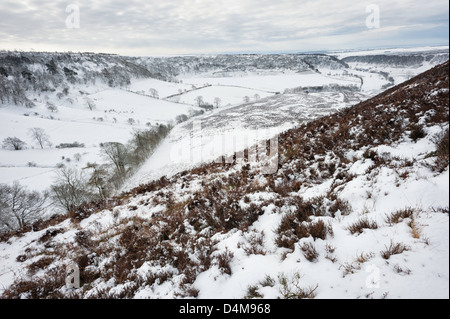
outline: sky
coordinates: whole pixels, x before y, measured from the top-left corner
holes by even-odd
[[[0,50],[98,52],[138,56],[229,53],[262,53],[301,52],[398,47],[449,45],[449,6],[447,0],[373,0],[369,1],[327,0],[126,0],[67,1],[59,0],[0,0]]]

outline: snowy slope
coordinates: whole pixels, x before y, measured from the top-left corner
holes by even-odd
[[[331,93],[289,94],[277,95],[248,103],[220,109],[192,119],[188,122],[175,127],[167,138],[133,177],[127,183],[123,189],[129,189],[150,182],[163,176],[169,176],[214,160],[219,157],[224,155],[228,156],[245,149],[261,140],[270,138],[290,128],[296,127],[300,123],[333,113],[343,108],[348,107],[366,99],[366,95],[359,93]]]

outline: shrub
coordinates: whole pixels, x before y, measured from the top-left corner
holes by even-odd
[[[313,288],[312,287],[306,288],[302,288],[300,284],[301,276],[299,273],[295,273],[289,280],[284,274],[280,274],[278,277],[279,284],[281,285],[280,292],[283,299],[311,299],[315,298],[318,285]]]
[[[229,252],[228,247],[225,251],[217,256],[217,260],[218,266],[222,273],[224,273],[230,275],[232,274],[231,266],[230,264],[234,256],[234,255],[230,250]]]
[[[183,114],[176,116],[175,120],[177,124],[179,124],[184,122],[188,120],[189,119],[187,115]]]
[[[16,137],[7,137],[9,138],[5,138],[2,143],[2,147],[5,149],[12,149],[17,151],[18,150],[23,150],[26,144],[25,142]]]
[[[305,257],[308,261],[313,262],[318,258],[319,254],[315,248],[314,244],[310,243],[303,243],[300,247],[301,251],[302,250]]]
[[[336,198],[334,202],[330,207],[330,209],[329,209],[332,215],[333,218],[338,211],[340,212],[342,216],[346,216],[350,214],[352,212],[352,208],[349,202],[345,200],[339,199],[341,198]]]
[[[363,217],[347,227],[346,229],[349,230],[351,234],[361,234],[364,230],[365,229],[376,229],[378,228],[378,224],[374,221],[372,221],[365,217]]]
[[[426,133],[422,125],[420,125],[416,124],[412,126],[409,136],[414,142],[416,142],[420,139],[424,138],[426,135]]]
[[[62,143],[56,146],[56,148],[60,149],[71,148],[84,148],[85,146],[85,144],[77,142],[72,142],[74,143]]]
[[[401,243],[397,243],[395,244],[391,241],[390,245],[388,248],[386,245],[386,250],[381,251],[381,257],[387,260],[393,255],[400,254],[404,252],[404,251],[408,251],[410,248]]]
[[[436,149],[435,154],[437,157],[432,168],[435,172],[436,171],[440,173],[442,172],[448,167],[449,163],[449,128],[445,131],[441,132],[441,133],[434,136],[433,141],[436,145]]]
[[[40,270],[46,269],[48,266],[52,264],[55,259],[54,257],[46,256],[45,256],[27,266],[29,274],[32,275],[33,275]]]
[[[38,240],[38,242],[43,243],[47,242],[59,234],[64,232],[65,231],[61,228],[56,228],[58,229],[52,228],[54,229],[48,229],[45,233],[45,234],[41,236]]]
[[[15,282],[3,292],[2,298],[10,299],[15,298],[44,299],[59,299],[64,297],[61,292],[61,288],[65,286],[65,272],[62,267],[59,269],[55,268],[49,269],[44,277],[34,277],[29,280],[19,280]]]
[[[258,234],[260,233],[252,233],[248,236],[245,236],[245,237],[249,243],[249,246],[244,246],[243,249],[246,253],[248,255],[265,255],[266,253],[263,246],[264,237],[264,233]]]
[[[247,293],[244,299],[252,299],[261,298],[265,297],[258,291],[258,286],[256,285],[252,285],[247,288]]]
[[[415,211],[411,208],[404,208],[406,209],[399,210],[386,216],[385,221],[391,226],[400,222],[405,219],[410,218],[412,217]]]
[[[275,278],[274,280],[271,276],[267,275],[266,275],[263,281],[260,282],[260,285],[263,287],[274,287],[276,283]]]
[[[308,229],[308,233],[314,238],[314,240],[319,238],[320,239],[325,240],[327,236],[328,233],[332,233],[332,229],[331,226],[325,224],[325,222],[321,220],[316,221],[318,222],[313,222],[308,224],[307,229]]]

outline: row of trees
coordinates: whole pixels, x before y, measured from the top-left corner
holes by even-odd
[[[68,212],[81,204],[109,197],[122,186],[126,179],[131,176],[142,163],[148,158],[158,145],[169,133],[172,127],[168,125],[160,125],[147,130],[135,130],[132,137],[128,143],[124,144],[116,142],[101,143],[101,155],[106,160],[104,164],[89,163],[83,168],[63,166],[58,169],[55,181],[48,191],[42,192],[30,191],[17,182],[12,185],[0,184],[0,231],[22,229],[40,219],[47,208],[52,205]]]
[[[153,152],[161,141],[167,136],[171,129],[170,125],[162,125],[148,130],[135,130],[131,139],[128,143],[124,144],[116,142],[101,143],[101,155],[105,160],[105,164],[89,163],[82,169],[74,167],[63,167],[58,171],[56,181],[51,187],[50,195],[53,200],[58,206],[68,211],[81,204],[95,200],[108,198],[123,185],[127,178],[131,176]]]
[[[204,96],[198,96],[194,99],[196,106],[197,106],[206,110],[211,110],[215,108],[219,108],[222,104],[222,100],[218,97],[214,98],[213,104],[206,103],[203,97]],[[248,96],[244,96],[243,98],[243,102],[248,104],[251,100],[252,99]],[[255,94],[253,97],[254,100],[257,101],[261,99],[261,97],[259,94]]]

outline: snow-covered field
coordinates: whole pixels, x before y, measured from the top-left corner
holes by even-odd
[[[92,111],[82,103],[75,102],[69,106],[59,105],[57,112],[48,111],[46,103],[38,103],[33,109],[17,106],[4,106],[0,108],[1,115],[0,140],[10,137],[17,137],[26,143],[26,149],[18,151],[6,149],[0,149],[0,183],[12,183],[16,180],[32,189],[44,190],[52,184],[55,172],[59,164],[73,165],[82,169],[88,163],[101,163],[105,161],[100,155],[100,143],[111,142],[117,142],[125,144],[131,137],[133,130],[139,130],[148,129],[149,125],[166,124],[174,121],[177,115],[186,114],[199,108],[194,106],[170,102],[119,89],[113,90],[103,90],[88,96],[95,105]],[[29,134],[30,128],[43,128],[51,144],[45,144],[43,150]],[[82,143],[85,147],[60,149],[56,148],[60,143]]]
[[[220,85],[226,85],[237,86],[245,88],[249,88],[271,92],[284,92],[285,89],[303,86],[318,86],[330,84],[350,85],[351,84],[359,86],[361,84],[360,80],[347,76],[339,76],[333,77],[313,72],[302,72],[298,73],[294,72],[281,72],[277,74],[267,75],[259,75],[249,74],[245,75],[239,74],[234,77],[232,75],[225,77],[220,76],[216,77],[192,77],[182,78],[183,83],[191,83],[198,86],[203,84]]]

